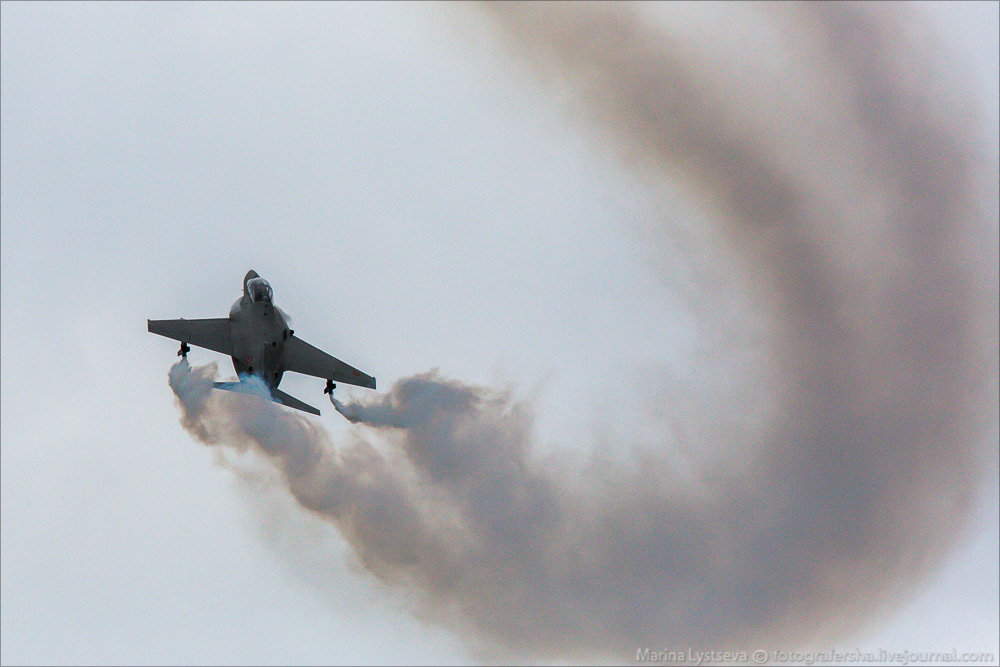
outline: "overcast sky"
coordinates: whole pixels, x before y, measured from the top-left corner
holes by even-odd
[[[643,441],[634,374],[650,360],[684,374],[698,329],[683,300],[648,267],[632,226],[657,203],[608,156],[595,151],[552,102],[482,34],[464,37],[440,9],[408,4],[75,4],[2,3],[2,467],[2,661],[6,663],[452,663],[473,659],[455,635],[411,618],[402,599],[356,569],[334,530],[306,516],[292,527],[274,522],[284,498],[248,490],[182,429],[166,376],[177,345],[146,332],[145,318],[224,317],[251,267],[271,282],[277,304],[292,316],[297,335],[377,377],[380,387],[432,367],[469,383],[512,384],[520,396],[535,396],[541,442],[585,446],[609,429],[628,441]],[[987,651],[1000,655],[996,484],[987,488],[966,539],[922,595],[856,646],[893,649]],[[943,35],[968,62],[967,75],[997,117],[998,5],[927,7]],[[323,401],[321,380],[287,376],[281,388],[324,410],[318,422],[339,438],[352,428]],[[228,359],[195,349],[192,364],[218,361],[222,377],[233,373]],[[312,564],[289,565],[288,550],[309,551]]]

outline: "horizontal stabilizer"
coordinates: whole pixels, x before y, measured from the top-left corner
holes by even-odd
[[[321,414],[319,410],[277,389],[273,389],[270,397],[273,402],[319,416]],[[244,382],[213,382],[213,388],[247,394],[259,397],[259,392],[250,387],[250,383]]]
[[[297,399],[278,389],[273,389],[272,393],[275,399],[280,403],[286,406],[290,407],[319,416],[321,414],[319,410]]]

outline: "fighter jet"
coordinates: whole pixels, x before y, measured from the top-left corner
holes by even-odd
[[[214,388],[250,394],[246,380],[253,376],[259,377],[268,388],[274,402],[319,416],[319,410],[277,389],[284,372],[291,371],[326,379],[325,394],[332,394],[337,382],[375,389],[376,379],[297,338],[288,326],[284,315],[273,303],[272,286],[251,269],[243,280],[243,296],[234,303],[227,318],[201,319],[147,320],[149,331],[181,342],[178,356],[186,357],[192,344],[230,356],[240,382],[214,382]]]

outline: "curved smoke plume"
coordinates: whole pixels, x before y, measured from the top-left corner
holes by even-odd
[[[902,15],[845,5],[782,5],[763,10],[814,81],[808,92],[764,89],[779,102],[728,91],[690,50],[655,29],[652,20],[624,7],[500,3],[485,10],[548,80],[574,91],[591,126],[644,168],[687,178],[713,213],[773,322],[767,347],[778,375],[771,421],[755,431],[749,474],[715,475],[696,485],[681,482],[654,451],[622,463],[595,455],[541,454],[533,444],[531,407],[499,392],[427,374],[402,379],[378,400],[336,406],[348,418],[377,430],[388,449],[369,442],[362,428],[351,443],[335,446],[319,426],[268,401],[209,394],[212,371],[176,365],[169,377],[191,432],[206,443],[256,448],[272,458],[298,503],[335,523],[370,572],[388,582],[417,591],[426,614],[519,655],[633,658],[638,647],[688,646],[700,649],[815,645],[848,633],[897,604],[940,561],[960,528],[977,480],[984,397],[996,398],[997,359],[995,342],[995,295],[983,292],[980,258],[969,252],[968,230],[983,221],[981,156],[974,153],[973,118],[958,113],[960,100],[905,38]]]

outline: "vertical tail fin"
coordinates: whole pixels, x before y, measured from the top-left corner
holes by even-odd
[[[243,281],[243,285],[244,289],[243,292],[245,297],[249,297],[247,285],[249,281],[260,276],[255,271],[251,269],[245,276]]]

